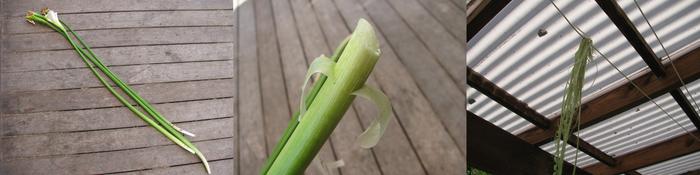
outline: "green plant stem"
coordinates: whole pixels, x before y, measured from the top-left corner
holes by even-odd
[[[260,174],[266,174],[272,164],[277,157],[288,140],[296,128],[298,124],[299,111],[296,111],[293,116],[279,141],[266,161],[265,165],[261,169]],[[312,104],[318,93],[328,77],[320,73],[318,80],[314,85],[312,89],[309,93],[305,98],[305,104],[307,108]],[[337,62],[346,45],[350,38],[347,36],[335,50],[334,54],[332,55],[331,60]]]
[[[302,119],[291,134],[276,158],[265,174],[279,175],[284,174],[301,174],[306,168],[328,138],[356,96],[350,94],[365,85],[364,83],[371,72],[379,57],[378,44],[373,30],[368,22],[360,20],[358,26],[340,55],[334,68],[334,77],[326,79],[307,110],[303,115]]]
[[[174,136],[137,109],[132,106],[131,104],[112,88],[110,84],[100,75],[94,67],[89,61],[86,57],[87,57],[80,47],[79,48],[67,33],[61,33],[62,36],[68,40],[71,45],[78,53],[83,61],[88,67],[91,71],[106,88],[112,94],[124,105],[131,111],[164,135],[169,139],[184,149],[194,154],[194,151],[187,146],[181,141]]]
[[[87,55],[91,62],[94,64],[106,75],[120,88],[129,96],[149,114],[161,125],[170,133],[179,140],[189,147],[202,161],[204,165],[207,172],[210,172],[210,168],[206,160],[200,150],[199,150],[187,139],[178,131],[174,127],[172,123],[168,121],[158,112],[144,99],[139,96],[133,89],[125,83],[102,63],[98,56],[96,56],[90,47],[83,41],[81,37],[74,32],[68,25],[62,22],[63,26],[72,34],[87,51]]]

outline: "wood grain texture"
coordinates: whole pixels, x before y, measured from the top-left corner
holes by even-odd
[[[155,167],[164,167],[174,165],[196,163],[200,162],[196,157],[188,153],[177,145],[169,145],[165,146],[160,146],[126,150],[62,156],[55,156],[31,159],[25,159],[5,160],[1,166],[3,170],[9,174],[95,174],[121,172],[147,169]],[[232,138],[221,139],[195,142],[193,143],[211,160],[230,158],[233,156],[233,151]],[[202,168],[192,173],[206,173]]]
[[[265,127],[263,119],[263,111],[261,91],[259,61],[257,51],[256,30],[256,26],[254,6],[255,1],[249,1],[239,6],[235,12],[238,17],[238,26],[246,26],[239,28],[238,41],[238,48],[239,86],[239,113],[239,123],[238,127],[239,133],[238,144],[239,142],[238,174],[256,174],[263,165],[267,156],[265,134]]]
[[[230,10],[185,11],[141,11],[123,12],[101,13],[65,14],[60,15],[61,20],[70,25],[72,29],[77,31],[82,30],[108,29],[121,28],[136,28],[159,27],[205,26],[225,26],[232,25],[233,20],[223,20],[226,19],[231,19],[233,14]],[[25,33],[54,32],[50,28],[41,26],[32,25],[28,23],[24,22],[24,16],[18,17],[10,17],[9,21],[19,21],[22,23],[9,23],[5,30],[7,34]]]
[[[29,157],[39,157],[99,152],[112,151],[172,144],[173,143],[150,126],[143,126],[142,127],[89,131],[85,132],[54,133],[34,135],[9,136],[2,139],[1,147],[5,152],[2,158],[7,159]],[[188,138],[192,141],[208,140],[231,137],[233,133],[227,129],[233,127],[232,117],[218,119],[178,123],[176,124],[180,127],[197,134],[199,136]]]
[[[86,109],[123,106],[117,100],[113,98],[109,92],[103,88],[89,88],[87,89],[78,89],[55,91],[37,91],[21,93],[5,94],[2,99],[2,108],[4,114],[9,114],[67,110]],[[219,80],[193,81],[185,82],[169,83],[134,85],[132,88],[151,103],[158,103],[208,99],[229,97],[233,97],[231,79],[223,79]],[[79,98],[83,96],[100,98]],[[205,91],[198,91],[202,89],[209,89]]]
[[[2,161],[0,165],[0,174],[101,174],[110,173],[143,174],[206,174],[199,160],[171,142],[131,113],[100,85],[64,39],[46,27],[28,24],[22,19],[26,10],[37,10],[45,6],[59,12],[62,19],[71,25],[113,71],[168,119],[180,127],[198,135],[192,139],[212,164],[213,174],[234,174],[233,159],[236,155],[237,117],[237,62],[234,58],[235,34],[231,0],[207,0],[147,1],[135,0],[117,1],[101,0],[86,2],[82,0],[69,0],[41,1],[0,1],[2,50],[0,54],[0,101]]]
[[[138,127],[148,125],[139,118],[135,116],[125,107],[110,107],[106,108],[81,110],[56,111],[15,114],[4,114],[0,127],[3,127],[2,135],[19,135],[69,132],[118,128]],[[154,108],[157,110],[171,122],[183,122],[219,118],[234,116],[233,110],[225,104],[233,104],[233,98],[225,98],[223,99],[215,99],[154,104]]]
[[[448,31],[464,45],[466,45],[466,19],[466,14],[462,7],[455,6],[448,0],[418,0],[422,5],[425,8],[445,27]]]
[[[133,65],[164,63],[197,62],[230,60],[233,53],[233,45],[230,43],[214,43],[212,44],[194,44],[172,45],[137,46],[121,47],[97,48],[93,50],[101,59],[105,65],[110,66]],[[2,72],[23,72],[45,70],[84,68],[86,67],[74,50],[59,50],[57,51],[17,52],[6,53],[1,60],[0,58]]]
[[[76,31],[90,46],[95,48],[104,47],[143,45],[183,44],[198,43],[232,42],[233,30],[231,27],[216,26],[218,27],[179,27],[157,28],[132,28],[114,29],[96,30]],[[28,34],[6,35],[7,44],[6,49],[9,51],[31,51],[46,50],[73,49],[58,33],[52,32],[50,33],[36,33]],[[34,26],[38,28],[44,26]]]
[[[124,0],[120,1],[104,0],[91,1],[90,3],[85,3],[84,0],[39,0],[23,2],[24,1],[6,1],[4,3],[5,9],[4,14],[7,16],[24,16],[27,10],[39,11],[42,7],[48,7],[55,10],[60,13],[92,13],[101,12],[140,11],[178,10],[199,10],[222,9],[232,9],[232,1],[216,0],[180,0],[176,1],[166,0],[151,0],[147,1],[135,0]]]
[[[233,66],[233,61],[227,61],[198,62],[165,64],[139,65],[114,67],[110,68],[121,80],[128,84],[160,83],[189,81],[191,80],[212,79],[231,78],[233,74],[231,67]],[[42,90],[65,89],[99,87],[103,86],[87,68],[81,68],[79,69],[56,70],[25,72],[2,73],[4,83],[2,85],[3,93],[8,93],[22,91],[37,91]]]

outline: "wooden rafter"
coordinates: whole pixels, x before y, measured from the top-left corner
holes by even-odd
[[[519,100],[515,97],[503,89],[499,87],[489,80],[473,70],[467,66],[467,84],[476,89],[482,93],[516,114],[520,116],[540,128],[545,128],[545,129],[550,127],[550,121],[543,115],[528,106],[526,103]]]
[[[616,1],[610,0],[597,0],[596,2],[618,28],[633,47],[645,62],[653,73],[659,77],[674,74],[674,73],[665,71],[660,60],[642,36]],[[700,118],[688,99],[679,89],[674,89],[669,92],[686,114],[686,115],[693,123],[697,129],[700,129]]]
[[[508,109],[539,127],[543,129],[552,125],[552,121],[548,120],[546,117],[530,107],[526,104],[493,83],[475,71],[468,67],[467,70],[467,81],[470,86],[476,89]],[[611,156],[596,148],[592,145],[572,134],[568,143],[572,145],[577,145],[576,139],[580,139],[578,141],[579,149],[585,153],[598,160],[612,166],[616,165],[616,160]]]
[[[537,147],[522,140],[476,115],[471,112],[467,111],[467,136],[470,140],[467,149],[468,154],[467,159],[468,166],[486,171],[493,174],[552,174],[553,160],[553,156]],[[565,162],[565,173],[569,173],[573,171],[574,166]],[[577,174],[591,174],[577,167]]]
[[[476,1],[471,1],[468,7],[474,7],[469,9],[474,9],[468,13],[467,20],[467,42],[477,33],[495,16],[511,1],[509,0],[474,0]]]
[[[637,90],[628,82],[614,88],[610,91],[587,102],[582,105],[581,116],[581,128],[585,128],[623,112],[648,101],[648,99]],[[657,78],[653,73],[647,72],[633,79],[633,81],[652,98],[657,97],[681,86],[681,83],[677,77],[673,76],[668,76]],[[681,56],[673,61],[682,79],[686,82],[692,82],[700,77],[700,49],[696,49]],[[531,143],[538,145],[546,143],[551,140],[554,135],[559,119],[559,115],[553,119],[553,127],[546,129],[538,128],[534,128],[517,135],[521,138]],[[668,72],[672,71],[671,65],[666,64],[663,69]]]
[[[626,172],[644,167],[675,158],[695,152],[700,150],[700,142],[699,142],[689,134],[685,134],[671,139],[642,149],[616,158],[620,160],[619,166],[612,167],[599,163],[585,168],[586,170],[595,174],[608,175],[617,174]],[[698,135],[700,132],[695,131],[690,134]]]

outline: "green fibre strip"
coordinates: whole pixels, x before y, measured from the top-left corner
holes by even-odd
[[[313,74],[319,73],[326,76],[327,77],[333,78],[333,72],[336,62],[330,59],[324,55],[322,55],[314,59],[314,60],[310,65],[306,75],[304,78],[304,83],[301,89],[302,89],[302,95],[304,94],[306,86],[307,86],[309,80]],[[301,121],[302,117],[305,112],[307,107],[305,104],[305,99],[301,99],[300,104],[300,113],[297,121]]]
[[[42,16],[35,13],[30,16],[28,16],[28,20],[34,21],[50,27],[60,33],[63,37],[67,39],[71,45],[78,53],[91,71],[98,79],[108,90],[112,94],[124,105],[128,108],[135,114],[141,118],[146,122],[154,127],[158,131],[174,142],[188,151],[193,152],[189,147],[187,147],[184,143],[177,139],[164,129],[157,124],[152,120],[136,109],[127,101],[111,87],[101,75],[95,70],[94,66],[90,64],[88,60],[85,58],[86,56],[83,52],[68,35],[64,30],[56,30],[61,29],[51,22],[50,22],[43,16]]]
[[[571,77],[565,88],[565,94],[563,98],[561,114],[558,129],[555,136],[555,154],[554,175],[561,175],[563,172],[563,161],[565,154],[567,142],[571,134],[571,126],[576,118],[581,102],[581,94],[583,86],[583,82],[585,77],[585,70],[588,59],[592,54],[592,40],[589,38],[582,38],[578,49],[575,55],[575,62],[571,72]]]
[[[179,133],[173,129],[174,126],[168,121],[163,118],[150,104],[135,93],[129,86],[124,83],[106,67],[76,33],[69,28],[68,25],[57,19],[57,15],[53,21],[48,20],[45,16],[40,15],[30,11],[27,16],[27,20],[31,23],[38,22],[51,28],[58,32],[68,40],[94,74],[101,82],[120,102],[126,106],[135,114],[155,128],[169,139],[189,152],[197,155],[202,160],[206,170],[210,174],[210,169],[206,160],[200,151],[190,142]],[[104,79],[94,68],[95,65],[118,86],[151,115],[159,123],[156,123],[151,119],[140,111],[135,108],[111,87]],[[84,51],[82,47],[78,47],[66,32],[66,28],[74,35],[89,54]],[[47,9],[48,13],[46,14],[56,13]],[[61,27],[57,27],[60,23]]]
[[[278,143],[275,147],[266,161],[265,165],[261,168],[260,174],[266,174],[273,162],[274,162],[284,146],[285,146],[289,138],[295,130],[300,121],[298,121],[299,115],[299,110],[293,114],[293,116]],[[305,107],[308,108],[312,103],[316,97],[321,88],[326,81],[328,77],[322,74],[321,74],[312,89],[309,93],[305,98]],[[337,62],[344,50],[349,41],[350,37],[346,37],[336,49],[331,57],[331,61]]]
[[[300,121],[265,174],[279,175],[288,174],[301,174],[311,162],[330,135],[342,117],[350,106],[355,97],[352,93],[363,87],[365,82],[369,76],[379,58],[379,45],[373,28],[365,19],[360,19],[348,43],[337,62],[334,70],[334,77],[328,78],[319,91],[312,103],[304,114],[304,118]]]
[[[392,110],[392,108],[388,97],[379,90],[367,85],[365,85],[351,94],[362,97],[367,99],[371,101],[376,105],[379,110],[379,115],[369,126],[363,133],[358,136],[358,142],[361,147],[368,149],[375,146],[383,135],[387,127],[390,117]]]
[[[181,131],[177,130],[173,124],[165,119],[162,115],[153,108],[146,100],[141,97],[129,86],[125,83],[107,67],[102,63],[98,56],[96,56],[89,46],[85,44],[81,37],[74,32],[68,25],[62,22],[66,29],[73,34],[89,54],[90,61],[94,64],[106,75],[119,87],[128,95],[135,101],[161,125],[169,132],[174,135],[177,139],[182,141],[186,145],[191,148],[198,157],[203,163],[207,172],[210,174],[211,170],[209,165],[202,153],[187,139],[181,134]]]

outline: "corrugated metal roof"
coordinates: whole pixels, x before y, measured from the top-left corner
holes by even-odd
[[[559,112],[564,88],[580,38],[568,25],[548,1],[513,1],[475,36],[468,42],[467,53],[467,65],[539,112],[550,118],[555,116]],[[622,155],[678,135],[685,133],[682,129],[667,117],[655,106],[649,102],[580,131],[581,137],[598,148],[611,155]],[[615,26],[594,1],[555,1],[569,19],[592,38],[595,46],[627,75],[633,76],[648,71],[647,66]],[[700,39],[700,10],[700,1],[639,1],[640,6],[659,36],[664,45],[673,56],[683,54],[683,50],[694,49]],[[535,126],[473,89],[467,88],[467,98],[473,100],[466,108],[480,116],[514,134],[518,134]],[[587,65],[583,97],[585,102],[626,81],[599,55],[594,54],[594,59]],[[659,57],[666,56],[632,0],[617,1]],[[667,94],[654,99],[689,131],[695,128],[672,98]],[[696,100],[700,100],[700,81],[687,82]],[[585,155],[579,158],[579,165],[589,165],[598,162]],[[537,33],[542,29],[548,33],[540,37]],[[546,150],[552,149],[551,143],[541,147]],[[659,164],[654,166],[665,167]]]
[[[647,167],[637,170],[640,173],[646,175],[655,175],[666,174],[670,175],[675,174],[681,174],[690,171],[695,170],[700,167],[700,151],[695,153],[691,154],[674,159],[666,161]]]

